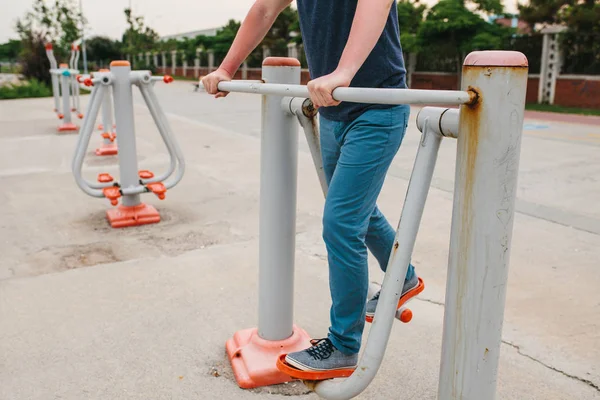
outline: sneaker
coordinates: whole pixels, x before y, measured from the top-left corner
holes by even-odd
[[[405,280],[401,296],[399,303],[403,303],[410,298],[418,294],[421,290],[417,291],[420,287],[419,283],[420,283],[419,279],[415,273],[412,279],[408,280]],[[375,314],[381,290],[380,290],[367,302],[366,309],[366,316],[367,322],[371,322]]]
[[[329,371],[355,369],[358,361],[358,354],[347,355],[338,350],[328,338],[311,340],[312,346],[302,351],[288,354],[285,358],[286,363],[293,367],[303,371]]]

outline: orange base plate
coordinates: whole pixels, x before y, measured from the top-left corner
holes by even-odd
[[[115,155],[118,154],[118,149],[116,144],[111,144],[109,145],[104,145],[101,147],[96,149],[95,152],[96,155],[101,156]]]
[[[421,293],[424,289],[425,288],[423,280],[420,278],[418,278],[419,282],[418,286],[408,292],[400,298],[398,304],[397,309],[399,309],[407,302],[414,297]],[[372,323],[373,319],[374,318],[370,316],[366,316],[366,322],[368,323]]]
[[[59,125],[58,130],[59,132],[72,131],[76,131],[78,130],[78,126],[73,123],[67,123]]]
[[[344,378],[349,377],[353,373],[355,369],[341,369],[325,371],[306,371],[298,369],[288,364],[285,360],[286,354],[282,354],[277,361],[277,368],[282,372],[294,378],[309,381],[317,381],[338,378]]]
[[[277,366],[277,360],[283,354],[302,350],[310,347],[310,336],[302,329],[294,326],[292,336],[284,340],[278,341],[268,341],[260,338],[256,328],[248,329],[236,332],[232,338],[227,341],[226,350],[238,385],[242,388],[247,389],[289,382],[295,380],[279,370]]]
[[[157,210],[153,206],[142,203],[140,205],[127,207],[122,205],[106,211],[107,218],[113,228],[118,228],[135,226],[160,222],[160,216]]]

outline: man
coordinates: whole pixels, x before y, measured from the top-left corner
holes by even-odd
[[[308,84],[311,100],[319,110],[322,155],[326,177],[329,186],[323,217],[323,236],[328,252],[332,304],[330,316],[331,326],[327,338],[312,341],[313,346],[301,352],[288,354],[285,359],[288,364],[303,371],[331,372],[333,378],[338,370],[356,368],[366,316],[373,317],[379,294],[367,302],[368,278],[367,247],[385,272],[396,233],[375,204],[382,187],[386,173],[402,141],[411,109],[406,105],[394,106],[351,103],[341,103],[333,99],[332,92],[338,87],[406,88],[405,69],[399,37],[399,30],[395,0],[297,0],[302,36],[312,79]],[[291,0],[257,0],[247,15],[226,57],[218,69],[202,79],[206,90],[218,98],[228,94],[217,90],[218,82],[231,79],[243,61],[262,40],[281,11],[290,4]],[[410,264],[400,302],[404,302],[424,289]]]

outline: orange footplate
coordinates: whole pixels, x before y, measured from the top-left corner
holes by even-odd
[[[355,369],[341,369],[322,371],[307,371],[301,370],[290,365],[285,360],[287,354],[282,354],[277,361],[277,367],[280,371],[293,378],[302,380],[315,381],[339,378],[344,378],[349,377],[353,373]]]
[[[146,185],[147,189],[152,192],[161,200],[165,199],[165,194],[167,190],[164,185],[165,184],[158,182],[154,182],[156,183],[151,183]]]
[[[418,278],[419,284],[413,289],[404,294],[399,300],[398,304],[397,309],[399,309],[410,300],[422,292],[425,288],[423,280],[420,278]],[[412,312],[406,309],[402,316],[403,317],[402,322],[409,322],[412,317]],[[366,316],[366,322],[372,323],[374,317]]]

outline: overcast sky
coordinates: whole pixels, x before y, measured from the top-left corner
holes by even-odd
[[[88,35],[105,35],[116,39],[120,37],[125,29],[125,20],[123,11],[131,1],[135,15],[143,15],[147,23],[161,35],[179,33],[222,26],[230,19],[242,20],[254,0],[109,0],[82,0],[83,11],[88,21]],[[0,44],[11,38],[17,38],[14,28],[16,19],[22,17],[27,10],[31,9],[32,0],[0,0]],[[514,11],[516,0],[504,0],[508,11]],[[436,0],[424,1],[430,4]]]

